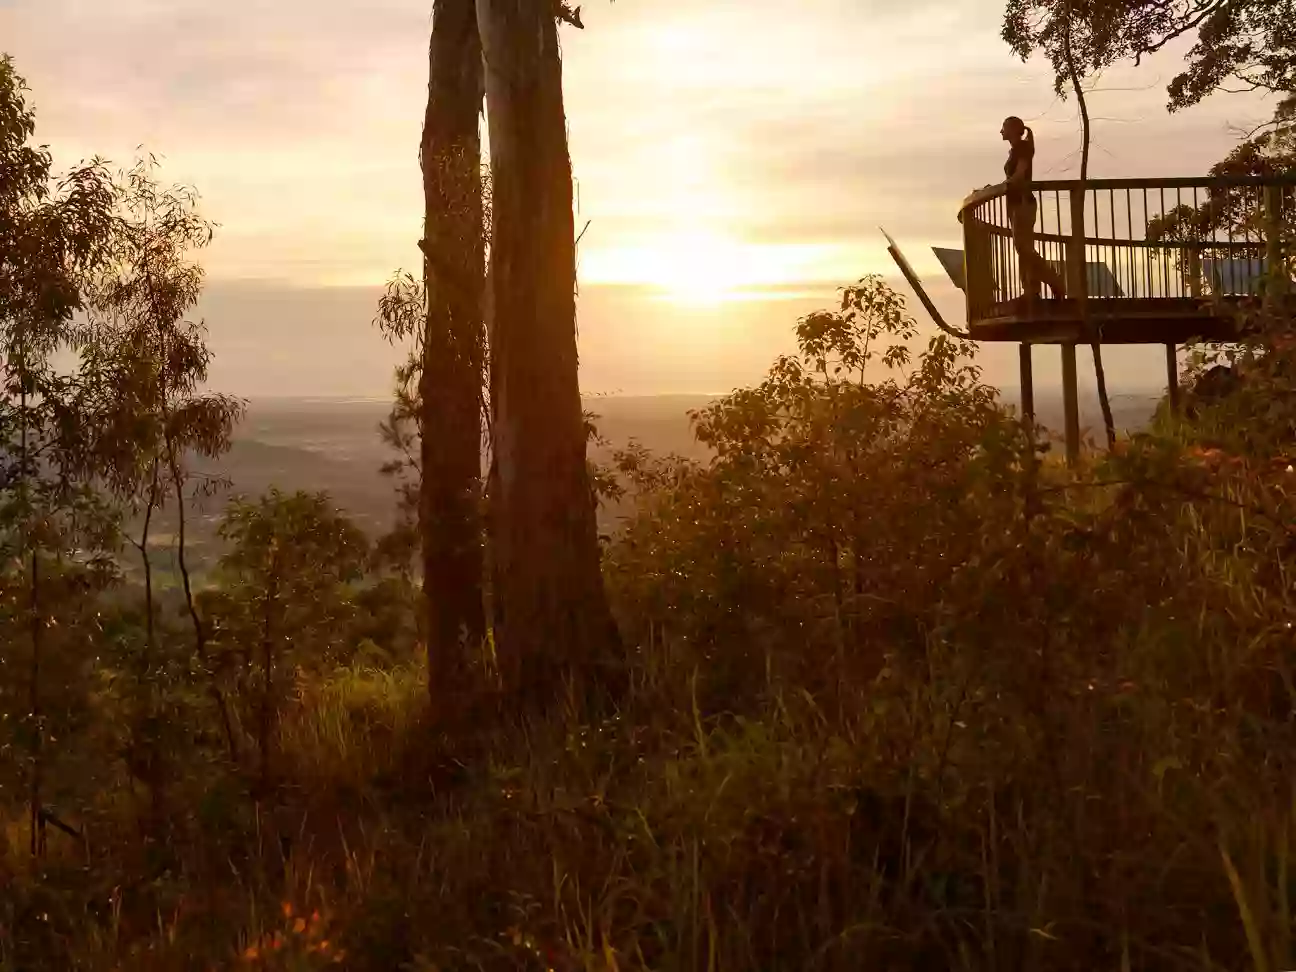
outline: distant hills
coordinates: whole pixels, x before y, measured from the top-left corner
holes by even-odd
[[[388,416],[389,403],[378,399],[254,399],[228,453],[216,461],[197,464],[202,474],[227,480],[229,485],[195,501],[190,519],[189,547],[194,567],[201,571],[211,564],[217,554],[215,527],[230,496],[256,497],[275,486],[287,492],[324,490],[372,536],[383,532],[395,521],[396,509],[393,483],[378,471],[394,455],[379,439],[378,424]],[[668,395],[660,396],[603,396],[586,399],[586,408],[598,416],[597,426],[609,445],[593,451],[594,459],[605,459],[634,439],[651,451],[705,459],[708,451],[694,440],[687,413],[713,402],[716,396]],[[1138,391],[1113,394],[1112,403],[1118,429],[1135,431],[1148,421],[1158,400],[1156,392]],[[155,517],[154,536],[158,565],[165,571],[171,563],[176,523],[172,512]],[[1043,390],[1036,393],[1037,418],[1052,430],[1062,426],[1062,400],[1057,390]],[[1081,424],[1096,438],[1101,436],[1101,415],[1093,395],[1081,399]],[[608,510],[604,516],[606,530],[625,510]],[[1005,390],[1004,401],[1016,405],[1016,390]]]

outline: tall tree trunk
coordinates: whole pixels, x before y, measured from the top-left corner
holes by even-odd
[[[20,351],[18,369],[21,386],[19,405],[21,420],[19,463],[19,488],[22,499],[23,539],[29,558],[28,618],[31,648],[29,670],[28,717],[31,727],[29,793],[30,852],[33,857],[43,854],[43,746],[44,738],[41,672],[43,657],[43,633],[45,624],[41,609],[38,541],[34,536],[34,518],[30,496],[30,475],[34,465],[29,450],[29,412],[28,391],[32,381],[25,353]]]
[[[1078,105],[1082,126],[1082,142],[1080,180],[1082,191],[1086,191],[1088,178],[1091,141],[1091,121],[1086,98],[1071,44],[1071,6],[1068,2],[1063,46],[1069,76]],[[1106,383],[1105,370],[1101,346],[1102,335],[1100,326],[1091,338],[1091,347],[1094,363],[1097,392],[1104,422],[1105,437],[1109,451],[1114,449],[1116,444],[1116,431]],[[1087,332],[1090,328],[1086,300],[1083,305],[1085,316],[1084,325]],[[1081,269],[1087,275],[1087,265]]]
[[[262,603],[261,657],[262,686],[258,717],[259,781],[259,792],[264,795],[270,792],[270,761],[273,707],[277,706],[274,697],[274,640],[277,636],[274,626],[274,605],[278,597],[278,579],[281,571],[272,558]]]
[[[435,709],[444,718],[449,707],[462,696],[470,653],[479,650],[485,637],[481,505],[481,401],[485,350],[481,307],[484,278],[483,212],[479,123],[483,96],[482,63],[474,0],[436,0],[429,52],[429,89],[420,154],[425,196],[424,276],[427,304],[419,385],[421,448],[420,520],[429,686]]]
[[[195,655],[202,669],[202,673],[220,718],[231,763],[238,766],[240,755],[227,700],[209,664],[208,645],[205,623],[197,608],[187,556],[187,518],[185,486],[186,478],[171,426],[171,408],[168,403],[166,387],[160,386],[163,446],[175,494],[178,525],[176,551],[183,592],[194,635]],[[161,334],[159,348],[166,348],[166,337]]]
[[[575,249],[572,183],[562,91],[562,69],[553,4],[528,0],[476,0],[484,54],[492,172],[492,235],[488,293],[494,450],[497,472],[491,499],[496,651],[505,686],[532,708],[554,704],[564,676],[589,673],[619,641],[602,582],[594,500],[586,458],[586,431],[579,391],[575,315]]]

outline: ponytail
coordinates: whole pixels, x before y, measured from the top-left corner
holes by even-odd
[[[1005,128],[1009,128],[1020,131],[1028,143],[1033,145],[1033,133],[1031,129],[1025,125],[1024,121],[1019,116],[1008,116],[1004,122]]]

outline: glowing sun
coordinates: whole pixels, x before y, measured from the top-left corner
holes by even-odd
[[[670,238],[657,251],[657,264],[645,276],[662,291],[664,298],[677,302],[696,304],[712,304],[722,302],[744,287],[766,283],[758,277],[742,245],[718,233],[699,231],[690,231]]]

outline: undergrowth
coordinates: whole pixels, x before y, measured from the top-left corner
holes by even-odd
[[[767,380],[696,417],[716,460],[702,465],[625,450],[616,471],[640,509],[606,553],[607,580],[622,623],[627,694],[607,719],[558,706],[546,719],[508,715],[448,737],[428,721],[425,667],[404,655],[379,664],[346,652],[347,592],[311,583],[311,598],[342,598],[316,632],[283,648],[282,684],[232,663],[217,672],[238,712],[275,714],[265,767],[254,757],[252,722],[240,721],[241,760],[223,754],[211,704],[201,692],[168,696],[183,733],[171,735],[167,774],[142,778],[128,758],[141,730],[74,734],[64,746],[99,749],[100,773],[69,809],[85,840],[52,831],[43,857],[27,855],[21,797],[5,792],[0,907],[0,970],[453,969],[689,970],[850,969],[1252,969],[1269,972],[1292,967],[1293,745],[1296,484],[1278,438],[1219,443],[1173,421],[1074,471],[1060,469],[983,384],[965,349],[940,338],[914,361],[886,346],[911,326],[877,281],[848,290],[842,312],[802,322],[799,357],[780,360]],[[104,719],[127,717],[122,684],[89,679],[77,692]],[[1288,393],[1276,357],[1257,359],[1247,404]],[[250,588],[221,608],[254,634],[256,596]],[[1256,426],[1266,413],[1230,416]]]

